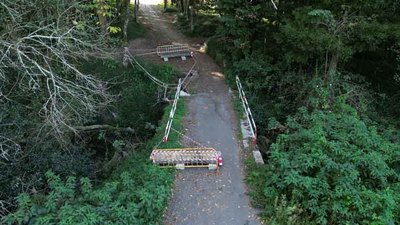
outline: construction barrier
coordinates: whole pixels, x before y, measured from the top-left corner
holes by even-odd
[[[180,57],[183,59],[181,60],[186,60],[186,57],[192,55],[188,45],[166,45],[162,46],[158,46],[157,49],[157,55],[164,59],[164,61],[168,61],[168,58],[175,57]]]
[[[190,168],[199,167],[205,167],[211,169],[215,169],[223,164],[221,152],[217,151],[213,148],[176,148],[174,149],[154,149],[150,155],[150,159],[153,163],[163,167],[174,167],[178,169]]]

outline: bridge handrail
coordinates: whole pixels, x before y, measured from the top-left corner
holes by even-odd
[[[253,117],[247,100],[245,94],[244,89],[243,91],[242,85],[238,76],[236,76],[236,82],[241,100],[249,123],[254,140],[254,144],[256,144],[257,138],[257,128]]]
[[[173,119],[176,109],[180,94],[182,82],[181,83],[181,79],[179,79],[177,89],[175,95],[175,96],[172,107],[170,113],[169,117],[165,130],[164,138],[163,139],[163,140],[165,144],[168,140],[168,138],[172,124]]]

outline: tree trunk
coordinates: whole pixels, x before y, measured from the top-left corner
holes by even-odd
[[[180,12],[183,13],[184,13],[184,0],[179,0],[179,4]]]
[[[130,17],[130,10],[129,3],[130,5],[130,0],[125,0],[125,19],[123,29],[123,33],[124,41],[127,42],[128,42],[128,28]]]
[[[329,99],[330,105],[334,105],[333,104],[335,100],[335,93],[334,89],[332,85],[333,79],[335,79],[335,75],[337,71],[337,68],[339,60],[340,54],[339,50],[336,50],[332,55],[329,64],[328,72],[325,77],[325,81],[324,82],[329,91]]]
[[[134,17],[136,24],[138,22],[138,18],[139,4],[139,0],[135,0],[134,11],[135,11],[134,13]]]
[[[168,0],[164,0],[164,11],[166,11],[168,4]]]
[[[337,51],[332,54],[332,57],[329,64],[328,74],[332,75],[332,74],[336,73],[337,69],[338,61],[339,63],[339,58],[340,54],[339,51]]]
[[[188,20],[190,19],[189,6],[189,0],[184,0],[184,13],[185,13]]]
[[[103,169],[107,173],[111,171],[111,169],[115,168],[122,160],[128,156],[128,153],[119,149],[117,149],[114,154],[112,158],[107,162],[104,164]]]
[[[128,47],[125,47],[124,49],[123,62],[123,66],[127,67],[131,61],[129,55],[129,51]]]
[[[192,34],[194,31],[194,17],[193,19],[194,15],[194,11],[193,7],[189,6],[190,14],[190,29]]]
[[[108,25],[107,23],[107,19],[105,15],[104,6],[106,5],[105,0],[99,0],[99,8],[97,12],[99,18],[99,22],[103,32],[104,36],[108,36],[108,32],[107,29]]]

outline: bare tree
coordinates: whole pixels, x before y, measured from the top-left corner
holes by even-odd
[[[59,4],[43,6],[43,1],[35,0],[1,0],[0,6],[0,101],[9,101],[13,93],[23,90],[34,95],[39,95],[43,97],[42,105],[39,114],[44,120],[44,127],[48,127],[61,140],[65,132],[75,131],[74,126],[82,123],[87,115],[92,115],[98,111],[101,106],[107,104],[111,97],[107,93],[107,84],[89,74],[82,73],[76,66],[79,60],[98,50],[103,38],[100,31],[95,25],[94,19],[87,16],[85,5],[78,1],[64,1]],[[13,85],[13,89],[3,89],[7,85]]]

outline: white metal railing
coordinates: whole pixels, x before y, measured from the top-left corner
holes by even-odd
[[[257,140],[257,130],[256,125],[253,118],[249,105],[247,100],[243,89],[239,78],[240,77],[236,76],[236,82],[241,100],[249,123],[254,140],[254,144],[256,144]]]
[[[169,117],[165,130],[164,138],[163,139],[163,140],[165,144],[168,140],[168,138],[170,131],[173,119],[176,109],[180,94],[182,82],[181,83],[181,79],[179,79],[177,89],[175,95],[175,96],[172,107],[170,113]]]

